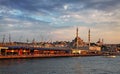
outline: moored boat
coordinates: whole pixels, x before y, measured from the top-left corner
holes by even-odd
[[[112,58],[116,58],[118,56],[113,55],[110,55],[106,57]]]

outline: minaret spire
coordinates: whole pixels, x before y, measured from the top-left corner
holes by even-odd
[[[90,46],[90,30],[89,28],[88,34],[88,38],[89,48]]]
[[[78,37],[78,28],[77,26],[76,33],[76,37]]]
[[[76,47],[78,50],[78,28],[77,26],[76,33]]]

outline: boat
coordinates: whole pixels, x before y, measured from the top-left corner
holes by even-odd
[[[113,55],[110,55],[106,57],[112,58],[116,58],[118,56]]]

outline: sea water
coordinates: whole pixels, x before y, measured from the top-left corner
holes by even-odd
[[[115,58],[103,56],[93,56],[91,57],[70,57],[54,58],[41,58],[33,59],[35,58],[31,59],[0,59],[0,74],[120,74],[120,56],[114,57]]]

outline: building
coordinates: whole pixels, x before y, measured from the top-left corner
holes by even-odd
[[[6,56],[9,55],[20,55],[18,56],[27,55],[42,55],[40,54],[44,55],[48,54],[46,55],[51,54],[70,54],[71,53],[71,49],[55,48],[39,48],[33,47],[19,46],[11,46],[7,47],[0,47],[0,55]]]
[[[89,50],[94,51],[101,51],[101,47],[99,46],[91,46],[90,45]]]
[[[2,55],[2,50],[7,50],[9,48],[7,47],[0,47],[0,55]]]
[[[88,48],[87,43],[84,42],[78,35],[78,27],[76,30],[76,36],[74,40],[72,40],[71,45],[73,49],[72,48],[72,53],[75,54],[87,54],[89,50],[89,46]]]
[[[74,40],[72,40],[71,44],[73,48],[83,47],[85,44],[85,43],[78,35],[78,27],[76,30],[76,36]]]
[[[99,46],[102,46],[103,44],[103,38],[102,40],[100,39],[95,43]]]

